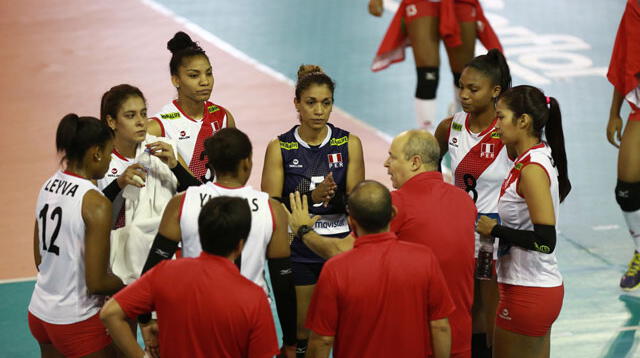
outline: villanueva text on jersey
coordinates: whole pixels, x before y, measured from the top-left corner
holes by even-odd
[[[204,206],[208,201],[217,196],[216,196],[209,194],[203,193],[199,193],[200,199],[200,203],[201,207],[205,207]],[[258,202],[258,198],[253,198],[248,202],[250,203],[251,211],[255,212],[259,210]]]

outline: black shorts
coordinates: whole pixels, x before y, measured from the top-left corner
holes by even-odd
[[[293,271],[294,283],[297,286],[314,285],[317,283],[320,273],[325,262],[296,262],[291,262]]]

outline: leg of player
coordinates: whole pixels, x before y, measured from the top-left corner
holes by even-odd
[[[417,74],[417,83],[415,95],[416,101],[416,115],[418,127],[430,131],[432,134],[435,130],[436,112],[436,94],[439,77],[439,40],[438,29],[439,21],[438,17],[426,16],[414,19],[406,25],[413,52]]]
[[[625,128],[620,145],[618,160],[618,181],[615,192],[617,201],[621,208],[630,233],[634,241],[635,247],[634,255],[627,270],[621,279],[620,283],[620,287],[626,290],[632,290],[640,287],[640,150],[640,120],[629,120]]]
[[[493,358],[548,358],[550,354],[550,329],[545,336],[534,337],[515,333],[496,326],[493,348]]]
[[[40,346],[41,356],[43,358],[64,358],[65,356],[61,353],[51,344],[44,344],[40,343],[39,346]]]
[[[465,65],[471,61],[475,55],[476,29],[476,25],[475,21],[472,22],[460,22],[462,45],[452,48],[446,47],[448,57],[451,70],[453,75],[454,85],[454,100],[449,109],[449,114],[451,115],[462,110],[460,105],[459,92],[459,79]]]
[[[309,335],[309,330],[304,327],[308,309],[315,285],[295,286],[296,293],[297,307],[297,349],[296,356],[300,358],[305,356]]]
[[[497,281],[494,275],[491,280],[481,280],[475,279],[474,299],[472,309],[472,358],[491,358],[491,346],[493,339],[493,333],[495,325],[495,319],[499,295]]]

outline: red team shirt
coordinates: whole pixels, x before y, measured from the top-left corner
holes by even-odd
[[[398,209],[398,213],[391,223],[391,231],[396,233],[400,240],[423,244],[430,248],[439,262],[450,292],[456,307],[455,311],[449,317],[452,334],[451,353],[466,357],[470,355],[471,345],[471,309],[473,298],[473,276],[475,265],[474,257],[475,225],[477,210],[470,196],[460,189],[444,182],[440,172],[426,172],[417,175],[405,182],[400,189],[391,192],[393,205]]]
[[[334,357],[425,357],[431,353],[431,338],[428,322],[448,317],[455,310],[437,261],[430,249],[425,246],[399,241],[394,233],[387,232],[359,237],[355,240],[354,249],[339,255],[327,261],[322,271],[309,307],[306,326],[318,334],[325,336],[335,336]]]
[[[258,286],[241,276],[236,266],[228,259],[203,252],[198,258],[185,258],[178,260],[163,261],[113,297],[125,312],[132,319],[143,313],[154,311],[158,313],[160,355],[165,357],[272,357],[279,352],[275,328],[270,308],[264,291]]]

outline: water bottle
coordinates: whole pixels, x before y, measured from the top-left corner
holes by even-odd
[[[151,162],[151,154],[149,148],[145,148],[145,149],[138,159],[138,163],[143,166],[145,171],[148,175],[150,170],[149,170]],[[134,200],[138,198],[140,189],[139,187],[132,185],[127,185],[123,191],[123,196],[125,199]],[[141,178],[135,175],[134,180],[138,177],[140,184],[144,184]]]
[[[492,278],[493,270],[493,260],[494,242],[494,238],[490,236],[486,236],[480,235],[479,240],[480,244],[477,261],[476,262],[476,271],[475,278],[482,280],[489,280]]]

